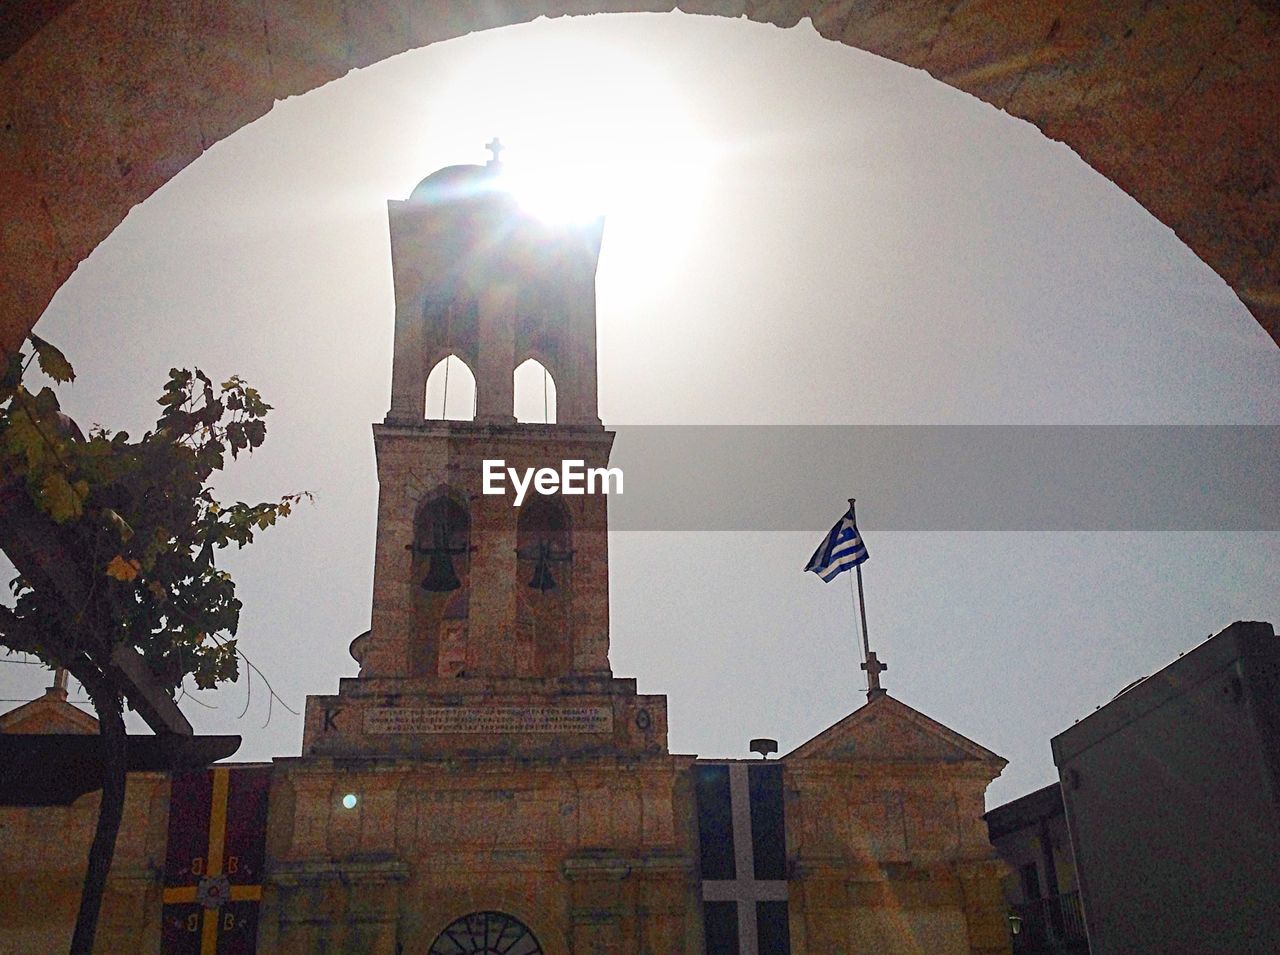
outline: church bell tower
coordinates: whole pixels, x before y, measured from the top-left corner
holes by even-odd
[[[594,482],[594,493],[539,493],[532,484],[518,506],[511,476],[546,469],[563,473],[567,461],[582,471],[608,468],[613,435],[602,426],[597,411],[595,277],[604,221],[552,225],[529,214],[502,188],[496,144],[489,164],[448,166],[423,179],[406,200],[388,202],[396,310],[390,410],[374,432],[380,486],[371,629],[352,644],[360,677],[343,681],[338,696],[309,699],[303,752],[329,754],[666,752],[665,697],[638,697],[633,680],[614,680],[609,664],[607,481]],[[476,388],[474,420],[427,419],[426,388],[431,369],[452,356],[473,370]],[[555,423],[517,423],[514,412],[514,370],[529,357],[538,360],[555,381],[558,407]]]
[[[341,680],[337,693],[307,697],[301,755],[185,773],[131,775],[121,844],[128,866],[115,866],[104,926],[109,950],[416,955],[810,955],[816,952],[1008,954],[1006,904],[983,816],[985,790],[1005,761],[884,692],[779,760],[706,759],[668,752],[666,697],[639,694],[634,680],[613,677],[608,658],[607,494],[571,493],[547,480],[521,495],[485,480],[489,464],[516,471],[608,468],[613,437],[597,416],[594,279],[603,223],[552,226],[529,216],[501,189],[497,164],[442,168],[389,208],[396,306],[391,408],[374,430],[379,493],[371,628],[351,644],[359,675]],[[7,853],[6,883],[29,885],[13,905],[0,892],[0,948],[46,951],[67,934],[69,923],[38,924],[42,912],[75,908],[34,904],[77,880],[91,833],[59,807],[6,806],[0,828],[42,852]],[[477,391],[474,420],[429,420],[425,398],[430,369],[451,355],[474,369]],[[531,356],[556,376],[561,401],[556,423],[520,424],[514,417],[513,370]]]

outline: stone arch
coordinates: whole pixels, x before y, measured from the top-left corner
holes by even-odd
[[[555,424],[557,420],[557,392],[555,376],[547,364],[534,357],[529,357],[517,365],[513,373],[514,401],[514,412],[517,422]]]
[[[424,325],[432,331],[428,333],[429,343],[425,357],[427,367],[433,367],[440,359],[452,354],[465,362],[470,369],[477,364],[478,336],[478,303],[474,293],[468,289],[447,290],[443,295],[429,298],[423,302],[422,313]]]
[[[532,928],[523,920],[504,911],[490,909],[466,914],[451,921],[441,929],[428,949],[428,955],[458,955],[465,952],[501,951],[513,955],[544,955],[545,951]]]
[[[545,0],[428,6],[406,0],[332,6],[152,5],[140,10],[119,0],[64,0],[0,22],[0,201],[7,212],[0,254],[0,349],[16,345],[77,265],[142,201],[213,144],[266,113],[277,99],[304,93],[348,72],[411,49],[478,31],[563,14],[671,11],[719,15],[790,27],[807,17],[823,37],[928,71],[933,77],[1037,126],[1046,136],[1063,142],[1167,225],[1230,285],[1266,330],[1280,342],[1280,70],[1276,69],[1280,8],[1254,0],[1227,0],[1210,10],[1185,0],[1155,6],[1087,0],[1065,7],[1015,0],[992,12],[936,0],[914,4],[856,4],[843,0],[631,0]]]
[[[433,363],[425,381],[425,417],[429,420],[471,421],[475,419],[477,388],[475,376],[468,362],[451,350]]]
[[[517,628],[516,671],[519,676],[552,677],[566,675],[573,667],[572,609],[574,589],[572,520],[563,498],[559,496],[533,495],[520,509],[517,525]]]
[[[414,637],[410,649],[410,670],[417,676],[457,676],[465,669],[470,596],[471,516],[465,495],[442,485],[418,506],[414,521],[414,537],[410,584],[413,594]]]

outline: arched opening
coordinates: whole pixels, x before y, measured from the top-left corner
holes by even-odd
[[[688,100],[728,87],[753,93],[751,106],[736,113],[712,103],[699,111],[732,151],[732,165],[713,181],[712,229],[687,228],[693,254],[652,258],[627,281],[648,246],[610,218],[600,274],[600,391],[605,422],[914,423],[1257,422],[1252,387],[1275,381],[1270,351],[1258,356],[1242,308],[1184,247],[1173,256],[1135,261],[1165,229],[1142,222],[1135,206],[1108,184],[1104,190],[1061,143],[914,72],[833,43],[819,43],[808,24],[794,31],[708,17],[679,17],[676,26],[701,35],[718,28],[761,38],[749,57],[707,48],[668,56],[677,37],[650,37],[666,17],[618,18],[619,30],[676,65],[718,63],[716,84],[693,78],[678,84]],[[298,676],[295,693],[323,686],[349,635],[366,628],[375,493],[368,453],[368,424],[384,413],[391,329],[385,242],[387,197],[402,198],[428,170],[451,162],[484,160],[480,144],[509,127],[476,107],[470,95],[453,98],[460,124],[449,132],[404,117],[421,115],[426,78],[452,74],[440,60],[488,41],[509,61],[517,33],[610,27],[612,17],[567,18],[434,44],[304,95],[291,95],[320,82],[289,73],[319,61],[290,57],[275,75],[291,97],[238,135],[226,135],[272,107],[267,94],[253,114],[239,85],[211,84],[214,124],[196,150],[220,135],[225,141],[131,214],[110,241],[83,263],[44,317],[39,333],[67,347],[80,373],[68,410],[89,421],[137,405],[133,421],[152,421],[151,384],[175,361],[243,374],[278,407],[271,419],[270,455],[252,465],[254,480],[272,488],[307,488],[343,521],[301,521],[288,535],[269,541],[274,565],[329,583],[318,593],[280,571],[241,580],[247,613],[270,611],[317,634],[316,673]],[[1199,153],[1189,164],[1183,145],[1200,139],[1247,157],[1236,136],[1194,110],[1208,84],[1197,81],[1178,103],[1179,124],[1137,149],[1123,132],[1150,128],[1113,110],[1106,78],[1123,56],[1073,74],[1073,57],[1059,45],[1052,80],[1033,72],[1026,90],[983,97],[1041,125],[1177,227],[1182,217],[1246,245],[1257,227],[1240,226],[1236,215],[1266,215],[1265,193],[1255,203],[1222,197],[1219,217],[1194,186],[1197,171],[1228,168]],[[614,554],[613,615],[623,621],[676,609],[649,633],[679,633],[687,619],[742,613],[734,660],[773,659],[772,631],[738,594],[793,586],[789,567],[774,572],[775,541],[642,546],[641,535],[621,535]],[[14,190],[49,186],[51,207],[72,228],[27,242],[20,194],[4,252],[34,263],[0,297],[21,296],[58,271],[39,257],[49,251],[73,260],[183,160],[161,126],[184,109],[149,97],[130,159],[134,173],[121,180],[112,152],[76,150],[65,155],[86,180],[16,177]],[[708,676],[720,665],[687,659],[663,639],[614,642],[621,669],[721,717],[676,720],[686,750],[725,751],[741,742],[734,695]],[[18,124],[12,135],[69,135],[113,143],[124,106],[92,109],[116,88],[31,83],[22,93],[28,116],[75,96],[78,125]],[[690,589],[711,562],[735,556],[734,579],[742,584],[728,602],[712,592],[697,606],[670,599]],[[850,17],[848,43],[893,56],[897,19]],[[1221,552],[1235,573],[1260,593],[1268,560],[1239,536]],[[786,87],[747,86],[762,75],[764,43],[786,44],[798,54]],[[246,758],[293,751],[295,730],[286,718],[246,739]],[[921,685],[943,719],[981,675]],[[254,659],[270,671],[295,672],[289,641],[262,640]],[[970,75],[1021,88],[1008,48]],[[971,582],[1001,579],[1008,543],[950,594],[986,592]],[[825,700],[812,671],[765,675]],[[1073,660],[1067,650],[1035,661],[1064,686]],[[448,32],[464,31],[466,14],[421,8],[410,21],[451,20]],[[939,65],[965,35],[946,29],[928,46]],[[1070,103],[1066,125],[1037,120],[1036,103]],[[812,119],[798,136],[779,125],[814,103],[827,119]],[[1124,247],[1072,221],[1118,222]],[[796,614],[815,599],[807,588],[774,602]],[[779,713],[774,734],[807,732],[800,716]],[[1042,746],[1000,750],[1016,760],[1044,761]],[[933,149],[911,135],[918,116],[928,123]],[[365,100],[354,91],[381,76],[391,81]],[[1018,282],[1000,289],[996,265],[1008,264]],[[376,139],[377,115],[393,117],[386,140]],[[903,158],[928,162],[923,186]],[[970,206],[984,217],[946,231]],[[915,102],[875,108],[909,88]],[[983,629],[993,648],[1010,628]],[[1080,81],[1100,92],[1076,104]],[[171,82],[200,82],[199,65]],[[379,159],[375,171],[354,175],[365,158]],[[1060,728],[1046,720],[1034,727],[1042,738]],[[193,312],[193,302],[217,302],[217,311]],[[1178,354],[1198,358],[1192,368],[1171,363]],[[360,208],[357,230],[338,227]],[[76,3],[51,28],[74,22]],[[758,115],[771,128],[757,132],[747,120]],[[749,215],[749,229],[734,225],[733,212]],[[838,235],[825,230],[843,221],[851,228]]]
[[[821,37],[920,69],[1059,138],[1173,228],[1235,288],[1273,336],[1280,334],[1275,257],[1266,255],[1274,207],[1255,198],[1274,180],[1275,162],[1265,132],[1277,126],[1270,42],[1278,16],[1268,4],[1241,4],[1224,32],[1205,29],[1177,44],[1171,56],[1153,60],[1143,38],[1163,36],[1170,27],[1161,7],[1140,10],[1093,0],[1064,12],[1050,5],[1020,4],[1003,31],[992,31],[981,12],[955,10],[938,0],[881,17],[855,16],[839,3],[723,5],[722,15],[793,28],[806,16]],[[6,205],[12,238],[0,258],[0,346],[16,345],[62,282],[130,210],[208,148],[288,99],[323,85],[353,69],[447,38],[564,12],[557,3],[530,3],[496,13],[486,4],[428,7],[392,1],[385,17],[328,19],[311,15],[249,31],[235,18],[201,21],[202,47],[219,54],[183,58],[177,70],[169,12],[161,8],[137,15],[138,28],[125,39],[110,31],[84,30],[92,5],[82,1],[54,5],[31,19],[22,35],[5,37],[4,62],[21,61],[22,105],[2,171],[14,177]],[[65,72],[61,56],[70,43],[82,51],[91,83],[64,84],[49,79]],[[574,12],[648,10],[649,3],[579,4]],[[120,99],[140,71],[152,79],[152,96]],[[224,83],[223,63],[253,64],[244,83]],[[1180,122],[1163,125],[1158,150],[1150,143],[1150,122],[1176,113]],[[1098,57],[1107,37],[1123,37],[1124,56]],[[297,56],[272,56],[280,29]],[[22,122],[23,116],[72,116],[68,123]],[[191,135],[191,103],[200,102],[200,135]]]
[[[437,362],[428,376],[426,387],[426,417],[430,420],[474,421],[476,410],[476,383],[473,373],[465,361],[456,354],[450,354]]]
[[[554,378],[541,362],[533,358],[528,358],[514,370],[514,412],[517,422],[554,424],[557,420],[557,398]]]
[[[414,593],[415,639],[412,652],[412,668],[416,675],[457,676],[464,670],[466,662],[466,635],[469,612],[470,574],[470,521],[467,509],[449,489],[443,489],[420,508],[415,523],[411,582]]]
[[[572,664],[572,638],[569,613],[573,591],[573,550],[570,517],[561,497],[537,495],[521,507],[517,531],[517,674],[524,676],[558,676],[568,672]]]
[[[531,930],[518,919],[505,913],[492,911],[472,913],[457,919],[444,928],[432,943],[428,955],[466,955],[470,953],[502,953],[506,955],[542,955],[543,949]]]

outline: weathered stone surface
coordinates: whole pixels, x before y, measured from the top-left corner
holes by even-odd
[[[1280,341],[1280,118],[1280,8],[1247,0],[1178,0],[1170,5],[1092,0],[1062,7],[1025,0],[955,4],[932,0],[685,0],[680,9],[790,26],[807,16],[829,38],[913,65],[1023,119],[1070,146],[1163,221],[1234,288],[1265,329]],[[275,99],[304,92],[358,67],[418,46],[541,16],[673,9],[675,3],[650,0],[512,0],[490,3],[343,2],[128,3],[123,0],[77,0],[46,22],[0,65],[5,125],[0,157],[0,194],[7,212],[0,255],[0,347],[12,345],[32,326],[60,284],[129,211],[215,142],[268,111]]]
[[[0,807],[0,953],[64,952],[69,945],[101,796],[91,793],[67,807]],[[159,773],[131,773],[128,778],[124,814],[103,906],[96,947],[99,952],[158,951],[162,887],[159,873],[163,870],[168,818],[169,777]]]
[[[688,925],[696,924],[693,860],[689,851],[690,794],[684,778],[693,759],[663,755],[621,762],[612,757],[557,762],[525,759],[366,761],[361,767],[315,758],[279,761],[272,794],[273,824],[269,842],[271,886],[264,903],[262,940],[267,951],[307,951],[317,938],[337,942],[333,931],[316,924],[316,912],[324,911],[330,927],[341,923],[400,924],[399,935],[407,950],[424,951],[442,927],[467,910],[510,911],[531,927],[550,951],[593,951],[568,942],[599,934],[620,951],[639,951],[634,937],[682,939],[661,952],[681,952]],[[361,797],[355,810],[344,809],[340,800],[348,791]]]
[[[606,753],[644,755],[667,751],[667,710],[665,696],[636,694],[635,681],[604,678],[521,679],[448,679],[345,679],[339,695],[308,697],[304,727],[303,752],[309,755],[380,756],[504,755],[517,752],[530,757],[562,757]]]
[[[786,756],[788,852],[793,860],[792,936],[798,951],[816,951],[838,939],[846,951],[1008,952],[999,892],[1000,864],[994,857],[981,818],[985,788],[1006,763],[1000,757],[887,695],[875,699]]]

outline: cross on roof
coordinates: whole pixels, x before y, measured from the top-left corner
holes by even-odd
[[[487,165],[495,165],[501,163],[501,153],[505,148],[498,137],[495,136],[485,147],[491,154],[492,158],[488,161]]]
[[[879,678],[881,673],[888,669],[887,664],[880,663],[874,651],[867,653],[867,659],[860,667],[868,673],[868,689],[867,694],[869,700],[887,692],[881,687]]]

